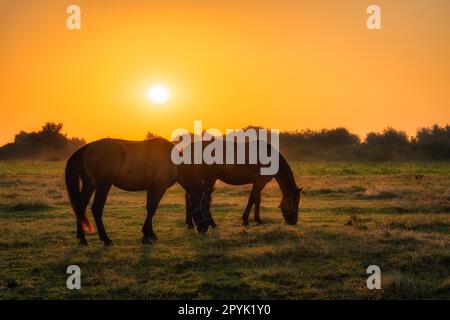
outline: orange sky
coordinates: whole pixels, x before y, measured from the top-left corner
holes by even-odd
[[[203,120],[205,128],[238,128],[252,124],[284,130],[344,126],[361,135],[391,126],[413,134],[418,127],[450,122],[450,0],[351,1],[252,0],[202,1],[88,0],[82,1],[0,0],[0,144],[12,141],[16,132],[38,130],[45,121],[63,122],[69,136],[81,136],[91,140],[107,136],[141,140],[149,130],[168,137],[175,128],[193,129],[193,120]],[[154,106],[146,99],[146,90],[154,83],[164,83],[174,94],[166,106]],[[373,3],[380,5],[382,12],[382,31],[369,31],[366,27],[366,7]],[[73,2],[81,7],[82,31],[71,31],[66,28],[66,8]]]

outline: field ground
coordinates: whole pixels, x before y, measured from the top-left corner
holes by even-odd
[[[165,299],[169,298],[208,299],[220,298],[225,299],[311,299],[450,298],[450,163],[371,164],[349,163],[293,163],[297,181],[305,187],[299,224],[295,226],[284,225],[278,207],[280,193],[274,182],[267,186],[262,197],[261,217],[266,223],[258,227],[254,222],[244,230],[240,218],[251,186],[236,187],[219,184],[214,194],[212,211],[219,227],[202,236],[184,227],[184,194],[178,185],[167,192],[155,216],[154,227],[160,241],[151,245],[142,245],[140,229],[145,217],[145,192],[130,193],[114,189],[109,197],[103,218],[114,246],[105,248],[95,234],[88,235],[89,247],[79,247],[75,234],[75,225],[63,183],[63,163],[0,162],[0,299],[42,298],[47,299]],[[70,291],[66,287],[66,267],[72,264],[80,265],[82,272],[82,289]],[[366,268],[374,263],[382,269],[381,290],[368,290],[366,286]]]

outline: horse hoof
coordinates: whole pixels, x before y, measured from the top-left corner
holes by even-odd
[[[143,237],[142,239],[142,243],[145,244],[152,244],[152,243],[157,241],[157,239],[156,235],[152,235],[152,236]]]
[[[262,225],[263,223],[263,221],[261,220],[255,220],[255,221],[258,225]]]
[[[190,229],[194,229],[194,225],[187,225],[187,229],[192,230]]]
[[[79,241],[79,246],[87,246],[88,245],[88,241],[87,243],[86,239],[82,240]]]
[[[248,227],[249,226],[249,222],[247,221],[243,221],[243,224],[241,224],[245,227]]]
[[[112,246],[113,244],[113,242],[109,239],[105,240],[104,241],[104,246]]]

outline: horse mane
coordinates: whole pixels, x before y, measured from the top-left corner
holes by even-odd
[[[297,191],[298,187],[295,181],[295,178],[292,170],[290,166],[286,160],[280,152],[279,155],[279,169],[275,177],[275,178],[279,185],[283,195],[283,197],[287,196],[292,193]]]

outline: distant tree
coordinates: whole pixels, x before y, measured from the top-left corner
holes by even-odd
[[[382,161],[389,160],[397,160],[408,157],[410,154],[410,141],[405,131],[394,130],[396,129],[389,127],[379,133],[373,132],[369,132],[366,137],[365,141],[361,147],[362,155],[371,159],[372,160]]]
[[[45,144],[49,147],[56,148],[56,149],[61,148],[68,142],[66,135],[62,134],[61,131],[63,127],[63,123],[46,122],[38,134],[41,141],[41,143]]]
[[[23,131],[20,131],[19,133],[15,135],[14,143],[19,144],[24,144],[28,141],[30,134]]]
[[[254,130],[255,135],[256,139],[260,139],[260,130],[267,130],[267,137],[265,136],[262,138],[267,140],[270,144],[270,129],[262,127],[263,126],[253,125],[249,125],[242,129],[245,131],[248,130]],[[245,141],[248,141],[253,140],[252,135],[250,135],[245,137]],[[227,138],[227,135],[225,133],[224,137]],[[230,136],[228,137],[229,139],[230,137]]]
[[[308,129],[300,131],[288,132],[281,133],[286,140],[290,140],[292,142],[312,144],[318,146],[337,147],[357,145],[361,142],[359,138],[356,134],[351,133],[345,128],[340,127],[333,129],[323,129],[315,131]]]
[[[148,140],[159,137],[161,136],[157,134],[149,131],[149,133],[148,131],[145,137],[145,140]]]
[[[438,160],[450,159],[450,126],[447,124],[445,127],[441,127],[436,124],[430,128],[422,128],[418,130],[414,139],[413,140],[413,144],[416,150],[423,156]]]
[[[63,127],[63,123],[60,123],[46,122],[43,126],[41,130],[42,133],[48,135],[59,135]]]
[[[384,129],[382,133],[378,133],[372,132],[368,133],[365,140],[365,143],[370,146],[375,145],[379,145],[399,147],[404,147],[409,145],[409,140],[407,134],[403,131],[398,131],[393,128],[389,127]]]
[[[340,128],[315,130],[308,129],[299,131],[287,132],[282,132],[280,135],[280,143],[281,151],[289,158],[293,158],[303,160],[307,159],[342,160],[352,158],[356,149],[360,143],[360,139],[357,135],[350,132],[345,128],[339,127]]]

